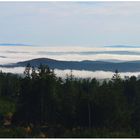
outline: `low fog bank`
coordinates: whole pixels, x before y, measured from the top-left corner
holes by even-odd
[[[79,78],[90,78],[103,79],[107,79],[112,78],[112,77],[114,73],[115,72],[107,71],[93,71],[77,70],[72,70],[72,73],[74,77]],[[9,68],[0,67],[0,70],[3,72],[10,73],[23,74],[23,73],[25,69],[25,67],[21,67]],[[65,78],[66,76],[71,74],[71,70],[67,69],[68,70],[63,70],[55,69],[54,71],[56,75],[56,76],[60,77]],[[140,72],[121,72],[120,74],[121,78],[124,78],[126,76],[134,76],[138,77],[140,74]]]
[[[114,73],[115,72],[107,71],[90,71],[80,70],[82,71],[78,70],[72,70],[72,73],[74,77],[81,78],[91,78],[102,79],[106,79],[110,78],[108,79],[112,78],[112,77]],[[140,77],[140,72],[121,72],[119,73],[121,77],[121,78],[125,78],[129,76],[129,77],[134,76],[138,77],[139,75]],[[56,69],[55,71],[56,75],[60,77],[64,77],[68,74],[69,75],[71,74],[71,70],[60,70]]]
[[[24,61],[37,58],[47,58],[59,60],[69,61],[73,61],[92,60],[92,61],[99,60],[103,60],[101,61],[108,60],[115,60],[113,59],[120,61],[129,61],[140,60],[140,48],[118,48],[100,47],[94,47],[96,46],[90,47],[79,47],[81,46],[70,47],[64,46],[66,47],[51,47],[37,46],[39,47],[31,46],[7,46],[0,46],[0,64],[2,64],[15,63],[20,61]]]

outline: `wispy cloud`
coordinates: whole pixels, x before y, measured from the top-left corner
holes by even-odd
[[[31,44],[54,45],[96,45],[119,44],[139,44],[140,28],[140,2],[0,2],[0,37],[1,35],[0,42],[16,43],[17,42],[25,42]]]
[[[43,13],[47,14],[48,13],[53,15],[54,14],[62,16],[64,15],[64,16],[68,15],[72,15],[74,16],[75,14],[82,15],[102,15],[100,16],[109,15],[117,15],[126,16],[138,14],[140,13],[139,9],[140,5],[140,2],[76,2],[48,2],[48,7],[46,8],[41,8],[42,12]]]

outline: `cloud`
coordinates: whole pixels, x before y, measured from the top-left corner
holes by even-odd
[[[18,46],[13,46],[9,47],[5,46],[0,46],[0,56],[6,57],[4,58],[0,58],[0,64],[14,63],[17,62],[31,59],[44,57],[48,58],[52,58],[54,59],[70,61],[73,60],[77,61],[86,60],[101,60],[112,59],[123,60],[127,61],[126,60],[132,61],[130,60],[140,60],[140,56],[138,55],[128,55],[108,54],[104,54],[90,55],[70,54],[71,50],[72,51],[76,53],[80,52],[91,51],[96,52],[96,51],[100,52],[117,51],[131,51],[140,52],[140,48],[120,48],[100,47],[81,47],[76,46],[74,47],[70,46],[60,47],[61,46],[54,47],[28,46],[22,46],[24,47]],[[73,70],[73,73],[75,77],[84,78],[93,78],[95,77],[99,79],[110,78],[112,77],[113,73],[114,72],[106,71],[83,71]],[[25,68],[20,67],[18,68],[0,68],[0,70],[4,71],[5,72],[19,73],[23,73],[24,69]],[[70,70],[64,70],[64,71],[55,69],[55,72],[57,76],[65,77],[66,75],[70,73]],[[49,52],[54,52],[52,53],[59,52],[64,52],[64,55],[52,55],[54,56],[47,54],[39,54],[40,51]],[[123,73],[120,73],[122,78],[125,76],[130,76],[134,75],[136,76],[140,75],[140,72],[133,73],[127,72]],[[8,52],[13,52],[14,50],[14,53],[10,53]],[[66,51],[66,55],[65,53]]]
[[[139,44],[140,28],[140,12],[139,8],[140,6],[140,2],[51,2],[0,2],[0,26],[1,34],[0,42],[16,42],[14,43],[20,42],[32,44],[51,45],[98,45],[117,44],[121,44],[125,43],[130,44]]]
[[[48,7],[46,8],[42,8],[42,13],[48,13],[53,15],[54,14],[62,16],[62,15],[66,16],[66,14],[68,15],[72,15],[74,16],[76,14],[81,15],[85,14],[86,15],[121,15],[126,16],[130,15],[139,14],[140,13],[139,9],[140,5],[140,2],[104,2],[98,1],[100,2],[48,2]]]
[[[1,56],[4,58],[0,58],[0,64],[13,63],[20,62],[18,61],[23,61],[36,58],[44,58],[42,57],[49,58],[58,60],[73,61],[92,60],[114,60],[127,61],[140,60],[140,55],[137,54],[140,53],[140,48],[119,48],[101,47],[82,47],[78,46],[72,47],[68,46],[62,47],[58,46],[54,47],[48,46],[49,47],[37,46],[22,46],[24,47],[18,46],[13,46],[9,47],[5,46],[0,46],[0,56]],[[93,54],[88,55],[88,54],[84,52],[93,52]],[[125,53],[123,55],[123,52],[127,52],[128,50],[129,54]],[[116,52],[121,52],[121,54],[120,54]],[[79,53],[82,52],[82,55]],[[44,53],[39,53],[42,52]],[[132,51],[132,55],[131,53]]]
[[[77,70],[73,70],[72,73],[74,76],[74,77],[79,78],[90,78],[105,79],[109,79],[107,78],[111,79],[114,73],[115,72],[107,71],[87,71],[81,70],[83,71]],[[68,75],[70,75],[71,70],[62,70],[56,69],[55,72],[58,77],[62,77],[64,78]],[[136,77],[140,75],[140,72],[127,72],[123,73],[124,72],[120,73],[119,73],[122,79],[123,78],[126,76],[130,76],[129,77],[133,76],[137,76]]]
[[[107,78],[111,79],[114,73],[110,71],[86,71],[82,70],[82,71],[77,70],[73,70],[72,73],[73,74],[75,78],[89,78],[104,79],[109,79]],[[2,72],[10,73],[23,74],[23,73],[25,69],[26,68],[22,67],[8,68],[0,67],[0,70],[4,71]],[[68,70],[63,70],[55,69],[54,71],[56,75],[56,76],[64,78],[66,78],[67,75],[70,75],[71,70],[67,69]],[[123,73],[119,73],[122,79],[123,78],[126,76],[136,76],[136,77],[140,75],[140,72],[127,72]]]

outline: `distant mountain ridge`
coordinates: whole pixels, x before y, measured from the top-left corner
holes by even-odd
[[[103,46],[105,47],[118,48],[140,48],[140,46],[127,45],[109,45],[107,46]]]
[[[52,69],[59,69],[63,70],[67,69],[78,70],[97,71],[112,71],[114,72],[117,68],[119,72],[140,72],[140,61],[136,61],[120,62],[114,62],[96,61],[85,60],[83,61],[63,61],[55,60],[47,58],[36,58],[38,59],[34,59],[26,61],[19,62],[14,64],[4,65],[0,65],[0,67],[5,67],[9,68],[16,67],[26,67],[29,62],[31,66],[37,67],[41,64],[43,65],[47,65]]]
[[[15,43],[0,43],[0,46],[32,46],[28,44]]]

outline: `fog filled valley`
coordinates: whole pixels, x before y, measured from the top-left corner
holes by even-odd
[[[65,61],[61,63],[63,63],[68,61],[73,62],[88,61],[112,63],[117,64],[115,63],[132,62],[138,62],[140,59],[140,48],[137,46],[128,46],[118,45],[114,46],[94,47],[83,47],[77,46],[75,47],[71,46],[63,47],[55,46],[51,47],[47,46],[27,46],[25,45],[21,46],[10,44],[11,45],[7,45],[1,44],[4,46],[0,46],[0,69],[4,72],[8,72],[22,74],[26,65],[22,66],[5,67],[5,65],[12,64],[14,64],[20,62],[28,61],[34,59],[46,58],[59,61]],[[111,68],[104,70],[104,67],[111,64],[107,64],[98,70],[98,69],[89,70],[86,66],[81,67],[83,68],[78,69],[70,68],[72,69],[67,68],[65,64],[63,70],[56,67],[54,67],[55,74],[58,76],[63,77],[65,78],[67,74],[69,74],[71,70],[73,71],[73,75],[76,77],[81,78],[89,78],[106,79],[111,78],[116,69],[120,72],[120,76],[123,78],[126,76],[139,76],[140,72],[140,68],[138,67],[135,71],[135,66],[139,66],[137,63],[134,67],[134,70],[129,70],[133,68],[132,67],[131,65],[127,66],[126,70],[124,72],[120,70],[117,66],[112,65]],[[124,64],[123,64],[119,67],[121,68]],[[38,65],[42,63],[40,62],[39,61]],[[96,64],[94,65],[93,63],[93,69]],[[86,68],[87,70],[84,69]]]

